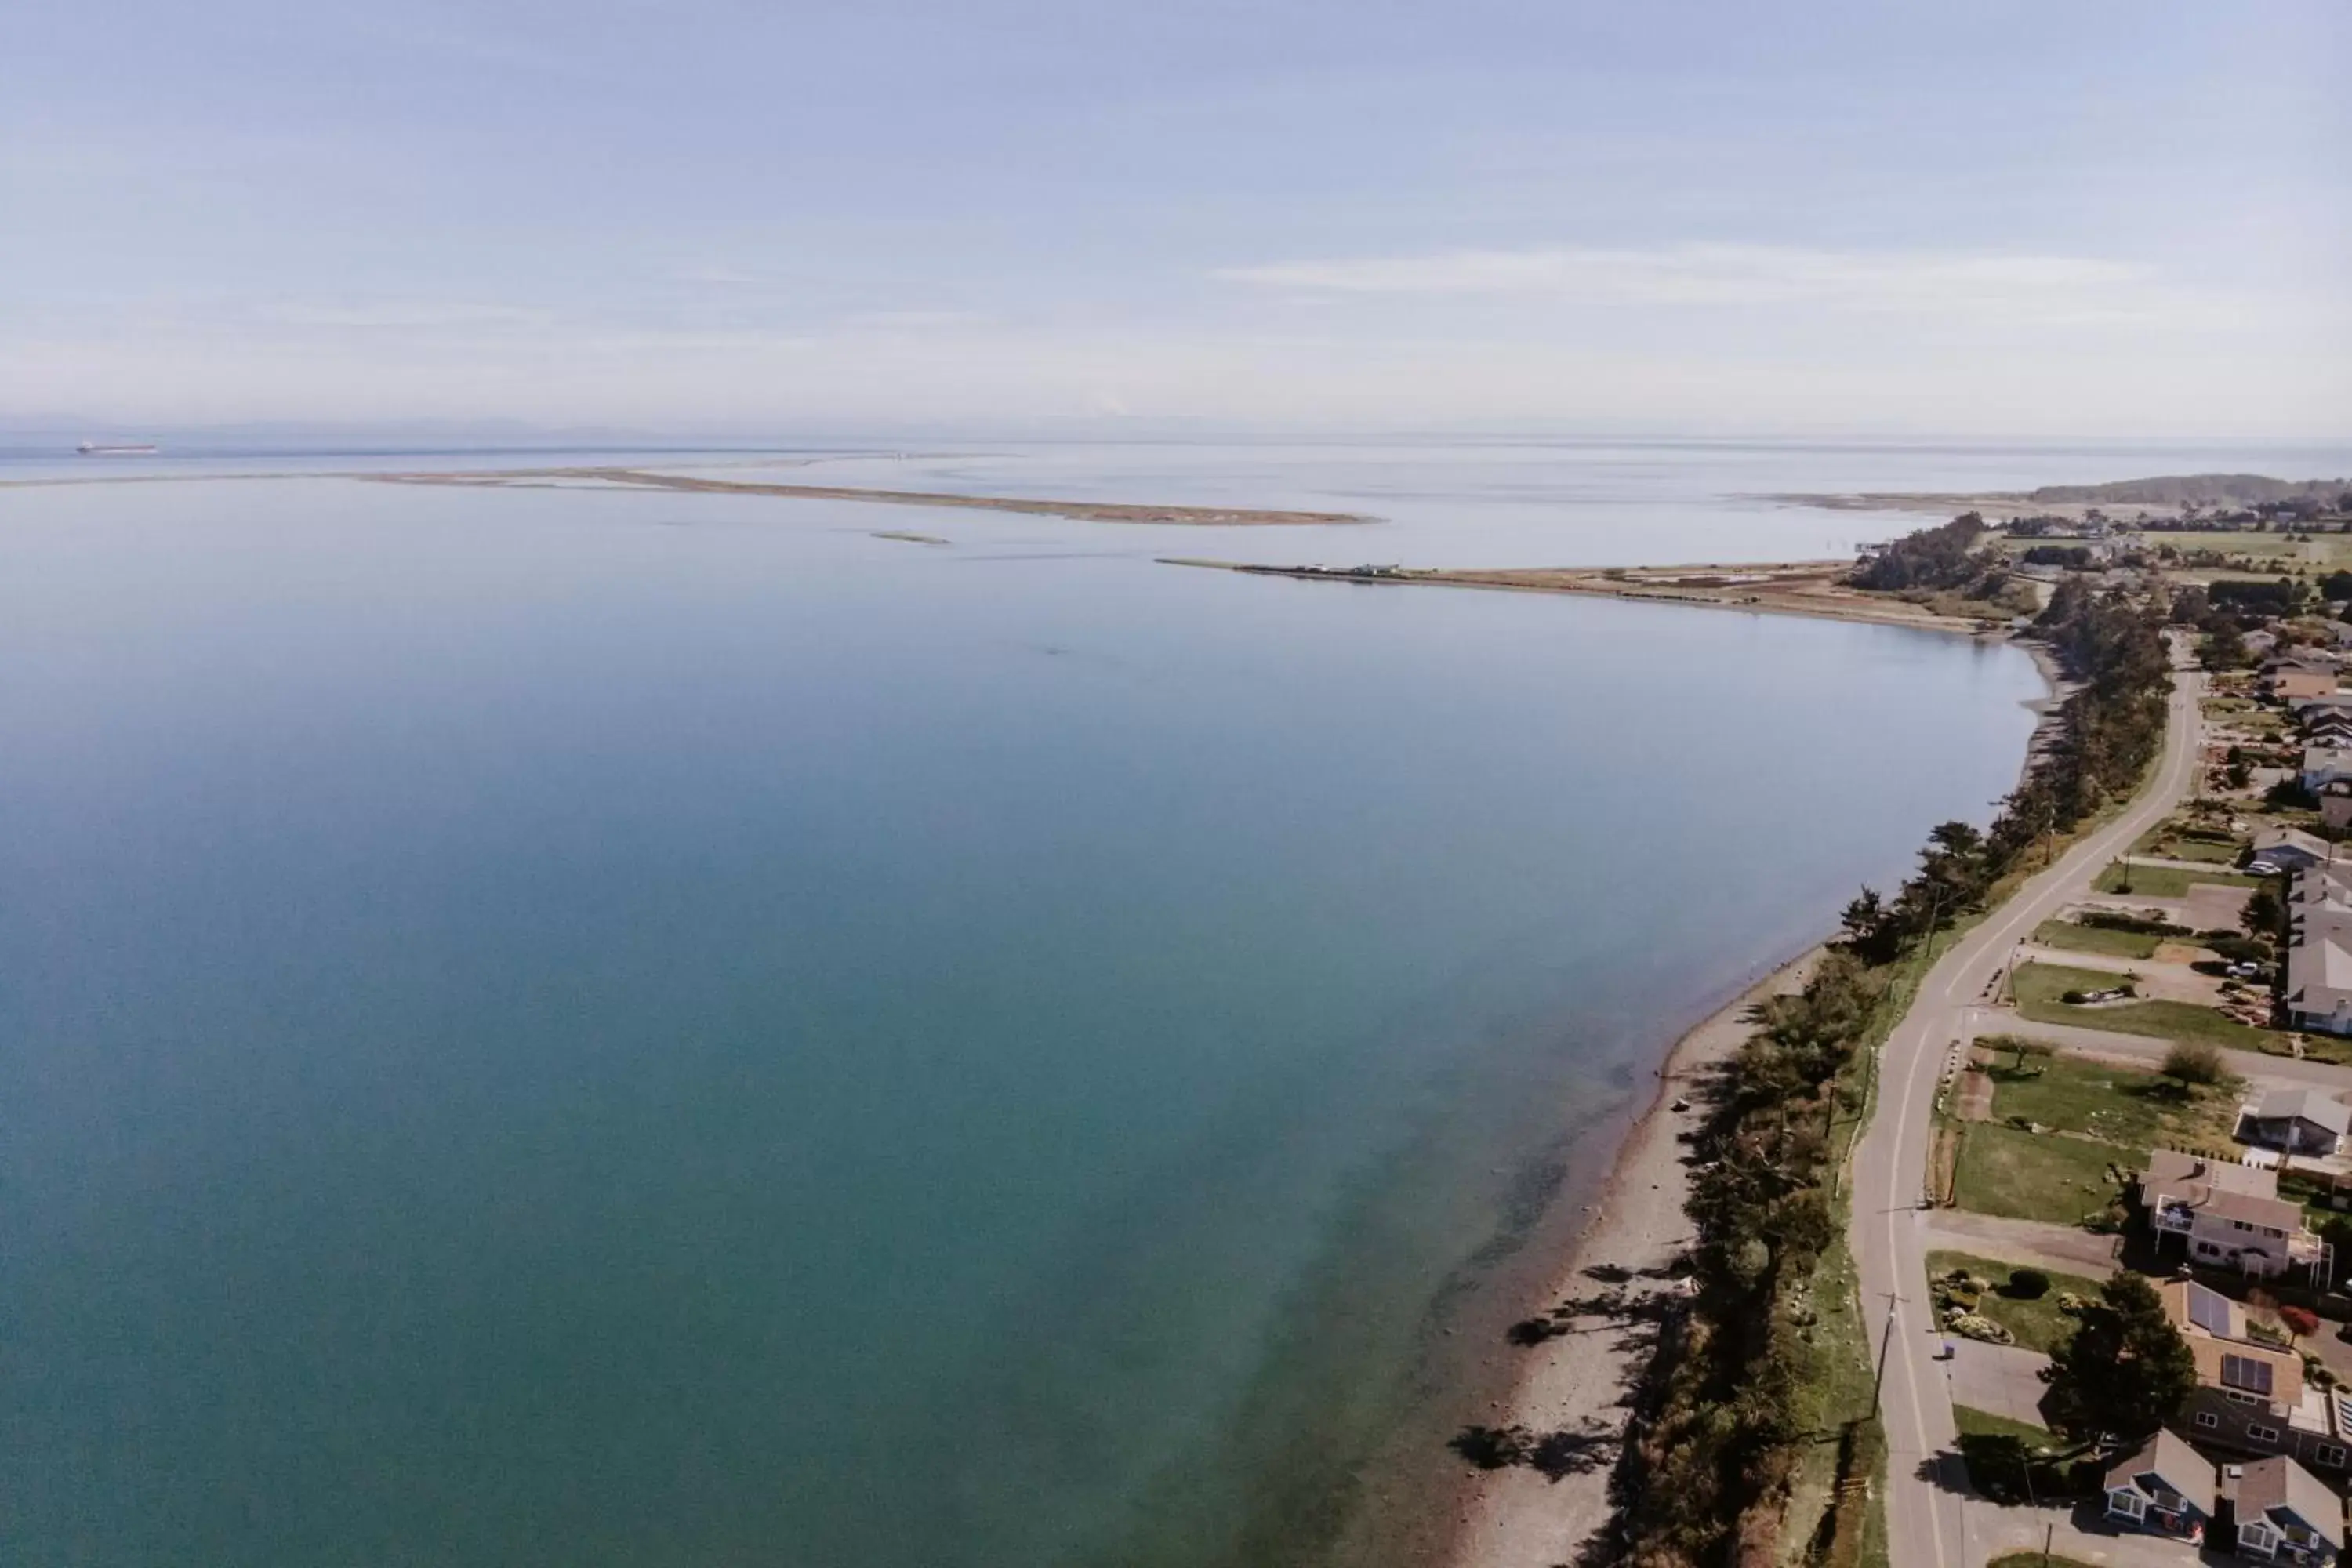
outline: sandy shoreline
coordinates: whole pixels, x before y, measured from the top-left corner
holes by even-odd
[[[1650,1312],[1677,1292],[1663,1274],[1695,1239],[1684,1205],[1688,1186],[1681,1139],[1697,1114],[1670,1109],[1691,1082],[1738,1050],[1751,1031],[1748,1014],[1764,998],[1800,987],[1823,949],[1816,945],[1775,970],[1679,1038],[1661,1067],[1653,1100],[1629,1130],[1581,1233],[1561,1258],[1535,1310],[1573,1300],[1587,1309],[1563,1321],[1570,1331],[1512,1353],[1524,1358],[1513,1390],[1483,1424],[1523,1426],[1538,1436],[1565,1432],[1591,1460],[1554,1479],[1527,1466],[1468,1474],[1451,1509],[1457,1521],[1446,1560],[1451,1568],[1549,1568],[1575,1559],[1579,1548],[1611,1521],[1609,1489],[1635,1388],[1647,1368],[1656,1331]]]
[[[1906,600],[1850,589],[1841,581],[1852,566],[1851,561],[1692,565],[1633,568],[1337,568],[1265,564],[1188,557],[1161,557],[1161,564],[1223,570],[1244,574],[1370,586],[1430,586],[1608,597],[1637,602],[1882,625],[1973,636],[2005,633],[2006,617],[1966,618],[1944,615]]]

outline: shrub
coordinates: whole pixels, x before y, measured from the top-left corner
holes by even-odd
[[[1971,1339],[1999,1345],[2014,1345],[2014,1334],[2004,1326],[1991,1320],[1977,1314],[1965,1312],[1954,1316],[1948,1325],[1952,1331]]]
[[[2179,1042],[2168,1048],[2162,1066],[2163,1074],[2184,1084],[2217,1085],[2228,1075],[2219,1047],[2205,1042]]]
[[[2189,929],[2152,914],[2137,914],[2126,911],[2108,910],[2084,910],[2075,916],[2076,922],[2084,926],[2158,936],[2189,935]]]
[[[2221,958],[2231,963],[2268,963],[2275,956],[2272,944],[2257,938],[2233,933],[2224,933],[2202,939],[2202,944]]]
[[[2051,1281],[2048,1276],[2041,1270],[2031,1268],[2018,1268],[2011,1271],[2005,1293],[2018,1300],[2037,1300],[2046,1295],[2051,1288]]]
[[[2294,1305],[2284,1305],[2279,1310],[2278,1315],[2282,1323],[2295,1336],[2304,1337],[2315,1333],[2320,1326],[2317,1315],[2308,1309]]]

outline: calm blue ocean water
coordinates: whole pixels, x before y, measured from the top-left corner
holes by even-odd
[[[27,1564],[995,1564],[1279,1562],[1329,1534],[1367,1467],[1414,1420],[1464,1419],[1427,1373],[1445,1319],[1573,1184],[1561,1181],[1696,1009],[1823,929],[1857,882],[1897,876],[1931,822],[1984,816],[2014,777],[2039,686],[2022,654],[1897,630],[1498,594],[1354,589],[1156,566],[1156,553],[1301,555],[1301,539],[684,495],[429,489],[322,479],[0,489],[0,1557]],[[1714,498],[1943,468],[1892,455],[1549,458],[1552,492],[1515,455],[1038,448],[857,471],[1067,493],[1360,505],[1399,521],[1313,545],[1326,558],[1536,561],[1804,554],[1879,523]]]

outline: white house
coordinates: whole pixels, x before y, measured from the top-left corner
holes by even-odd
[[[2161,1254],[2167,1237],[2180,1237],[2184,1257],[2205,1266],[2237,1268],[2249,1275],[2271,1279],[2291,1268],[2310,1272],[2315,1280],[2324,1280],[2331,1248],[2305,1225],[2302,1205],[2277,1197],[2276,1172],[2168,1150],[2156,1150],[2137,1185]]]

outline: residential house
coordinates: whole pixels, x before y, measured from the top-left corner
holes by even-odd
[[[2203,1266],[2237,1268],[2247,1274],[2268,1279],[2291,1269],[2303,1270],[2315,1284],[2325,1284],[2332,1248],[2305,1225],[2302,1205],[2278,1197],[2275,1171],[2161,1149],[2155,1151],[2137,1183],[2139,1200],[2147,1212],[2161,1256],[2167,1237],[2181,1237],[2183,1256]]]
[[[2347,1133],[2352,1131],[2352,1108],[2313,1088],[2282,1088],[2270,1090],[2241,1109],[2237,1135],[2242,1142],[2279,1150],[2290,1154],[2323,1157],[2336,1154]]]
[[[2294,827],[2280,826],[2263,829],[2254,837],[2248,863],[2263,862],[2281,870],[2304,870],[2336,859],[2334,845]],[[2352,854],[2347,854],[2347,862],[2352,862]],[[2306,763],[2312,753],[2306,752]],[[2351,759],[2352,753],[2341,753]]]
[[[2180,1412],[2194,1437],[2255,1454],[2285,1453],[2322,1469],[2342,1472],[2347,1464],[2347,1412],[2333,1392],[2306,1382],[2301,1354],[2257,1336],[2242,1304],[2194,1280],[2175,1279],[2158,1288],[2164,1311],[2193,1352],[2199,1385]]]
[[[2313,792],[2317,795],[2322,824],[2330,829],[2340,831],[2352,827],[2352,777],[2331,777]]]
[[[2291,875],[2286,887],[2287,945],[2282,1006],[2290,1024],[2299,1029],[2352,1036],[2352,867],[2339,861],[2311,867]]]
[[[2305,789],[2319,795],[2332,783],[2352,783],[2352,747],[2328,743],[2341,737],[2352,739],[2352,713],[2338,715],[2329,722],[2326,734],[2310,737],[2304,750],[2298,779]]]
[[[2352,748],[2352,710],[2330,704],[2324,706],[2315,704],[2301,721],[2300,726],[2305,746],[2336,750]]]
[[[2236,1479],[2234,1507],[2238,1552],[2258,1560],[2290,1563],[2298,1568],[2333,1568],[2343,1550],[2345,1538],[2344,1504],[2336,1492],[2304,1467],[2281,1455],[2246,1463]]]
[[[2217,1504],[2216,1468],[2177,1435],[2161,1429],[2144,1447],[2110,1467],[2105,1479],[2106,1514],[2110,1520],[2194,1543],[2201,1542]]]
[[[2260,678],[2260,689],[2280,701],[2323,698],[2336,693],[2338,671],[2331,662],[2295,658],[2273,658],[2263,667]]]

